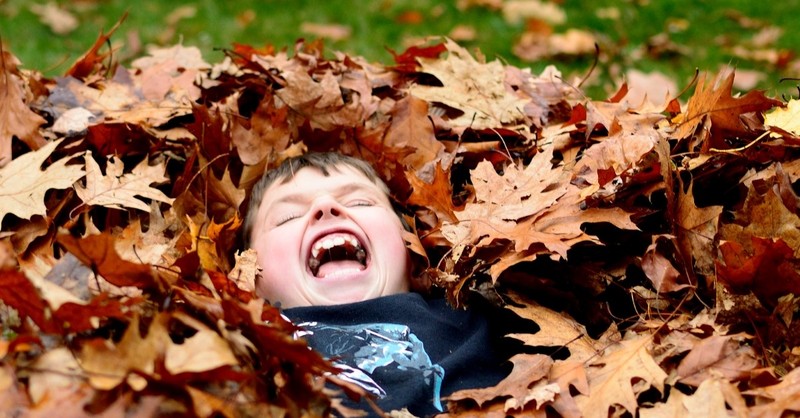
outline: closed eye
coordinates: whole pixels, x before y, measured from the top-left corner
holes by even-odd
[[[349,202],[348,202],[347,206],[349,207],[353,207],[366,206],[364,207],[374,206],[374,204],[370,201],[362,199],[357,199]]]
[[[299,214],[293,213],[284,216],[280,218],[276,224],[276,226],[280,226],[294,219],[298,219],[301,215]]]

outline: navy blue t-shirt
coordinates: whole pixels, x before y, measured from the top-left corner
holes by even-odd
[[[507,355],[503,355],[498,344],[502,334],[491,328],[491,320],[473,310],[456,310],[449,306],[444,299],[426,299],[414,292],[377,298],[362,302],[341,305],[301,307],[284,310],[284,314],[303,328],[303,336],[311,346],[344,370],[340,377],[358,384],[374,395],[376,403],[386,412],[406,408],[414,415],[427,416],[443,411],[445,402],[441,399],[461,389],[489,387],[496,384],[510,372],[511,365],[505,362]],[[365,401],[356,407],[371,412]]]

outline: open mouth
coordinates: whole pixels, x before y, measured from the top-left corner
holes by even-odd
[[[343,231],[319,237],[311,246],[311,253],[308,260],[308,268],[316,278],[327,278],[357,272],[366,269],[367,261],[367,252],[357,237],[352,234]]]

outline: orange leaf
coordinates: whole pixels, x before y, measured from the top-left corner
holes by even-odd
[[[121,258],[113,247],[115,239],[111,234],[102,233],[95,235],[91,235],[81,238],[76,238],[67,234],[62,234],[57,237],[57,241],[82,262],[93,269],[109,282],[117,286],[133,286],[141,288],[147,288],[155,285],[153,272],[150,266],[131,262]]]

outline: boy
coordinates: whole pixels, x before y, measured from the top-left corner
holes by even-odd
[[[284,314],[302,327],[310,346],[333,359],[343,371],[339,376],[360,385],[375,395],[377,404],[386,411],[407,408],[418,417],[443,411],[441,398],[461,389],[493,386],[508,373],[492,343],[501,336],[493,334],[486,319],[471,312],[452,310],[443,299],[427,300],[418,294],[409,292],[411,262],[402,237],[402,225],[389,200],[387,187],[365,161],[334,153],[312,153],[287,160],[264,176],[254,187],[243,231],[245,238],[256,251],[262,273],[256,284],[258,295],[285,309]]]

